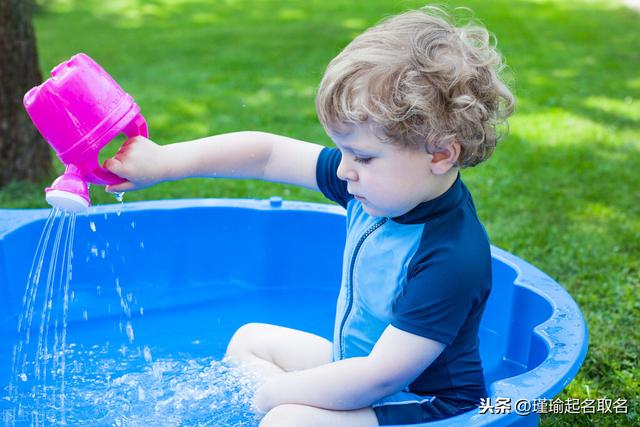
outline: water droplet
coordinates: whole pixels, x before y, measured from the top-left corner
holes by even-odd
[[[96,227],[95,222],[91,221],[89,225],[90,225],[91,230],[94,232],[96,232]]]
[[[124,196],[124,192],[114,192],[113,194],[115,198],[117,201],[122,203],[123,201]]]
[[[131,228],[134,229],[135,229],[135,223],[133,220],[131,223]]]
[[[144,315],[144,309],[145,308],[141,307],[140,308],[139,312],[140,310],[140,315]]]
[[[143,352],[145,361],[149,363],[153,362],[152,361],[152,357],[151,352],[148,346],[144,346]]]
[[[27,380],[27,375],[24,373],[23,373],[19,375],[20,380],[24,382],[28,381]]]
[[[83,318],[86,322],[88,319],[88,312],[87,310],[83,310]]]
[[[144,249],[144,242],[142,241],[140,241],[140,248]]]
[[[100,251],[101,258],[103,258],[103,260],[106,256],[106,252],[104,249]]]
[[[130,343],[132,343],[134,340],[134,332],[131,323],[128,321],[126,325],[126,333]]]
[[[159,363],[156,363],[152,365],[152,369],[153,375],[156,379],[161,379],[162,375],[162,370],[158,364]]]
[[[96,246],[94,245],[92,245],[90,250],[93,255],[97,257],[98,255],[98,250]]]
[[[98,286],[96,286],[96,289],[97,295],[101,295],[101,288],[98,284]]]

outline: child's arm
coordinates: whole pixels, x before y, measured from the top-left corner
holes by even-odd
[[[439,342],[403,331],[392,326],[388,326],[374,347],[369,356],[346,359],[306,370],[285,373],[272,378],[259,389],[255,398],[255,405],[258,410],[265,413],[274,407],[283,404],[299,404],[334,410],[353,410],[369,406],[380,399],[401,390],[409,384],[429,366],[440,354],[446,346]]]
[[[161,182],[193,177],[252,178],[303,186],[317,191],[315,168],[318,156],[323,146],[268,133],[247,131],[218,135],[191,141],[161,146],[144,137],[135,137],[126,141],[114,157],[105,161],[105,168],[127,180],[125,183],[109,186],[107,191],[128,191],[141,189]]]

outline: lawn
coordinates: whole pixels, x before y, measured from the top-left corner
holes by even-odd
[[[480,1],[451,2],[447,4],[467,6],[493,31],[507,60],[519,107],[510,123],[511,131],[488,162],[462,172],[493,243],[535,264],[565,286],[586,315],[591,345],[585,362],[577,376],[559,398],[627,398],[629,414],[544,415],[541,425],[639,425],[640,363],[639,357],[640,325],[640,112],[640,14],[613,1],[541,0]],[[331,144],[315,117],[314,94],[326,64],[357,34],[383,17],[424,3],[412,1],[284,1],[132,0],[92,1],[52,0],[35,17],[41,68],[45,77],[53,66],[80,51],[90,54],[136,99],[149,123],[152,139],[162,144],[237,130],[265,130],[327,145]],[[289,199],[325,202],[320,194],[294,187],[260,182],[194,179],[164,184],[125,196],[126,201],[194,197],[238,197],[261,198],[277,195]],[[0,191],[0,208],[44,207],[43,184],[13,183]],[[115,203],[101,188],[92,188],[93,203]],[[101,157],[114,153],[112,143]],[[63,169],[56,159],[57,173]]]

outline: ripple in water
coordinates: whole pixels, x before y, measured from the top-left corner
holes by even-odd
[[[252,412],[252,399],[261,380],[256,374],[241,370],[229,363],[209,357],[201,358],[178,357],[153,360],[150,349],[146,347],[127,357],[114,357],[107,347],[99,351],[95,349],[85,350],[74,347],[65,352],[68,366],[65,390],[65,420],[67,425],[116,426],[182,426],[257,427],[260,418]],[[33,414],[38,413],[41,421],[53,422],[60,421],[60,408],[56,399],[41,399],[36,395],[22,400],[20,413],[14,420],[16,425],[33,420]]]

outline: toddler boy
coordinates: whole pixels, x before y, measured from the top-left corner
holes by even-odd
[[[268,375],[255,397],[255,407],[265,414],[260,426],[332,426],[367,427],[418,423],[450,417],[476,407],[486,392],[479,350],[478,329],[491,287],[491,260],[489,240],[477,216],[471,196],[460,177],[459,168],[478,164],[490,156],[498,140],[496,128],[513,110],[514,98],[499,76],[503,63],[486,30],[478,26],[455,27],[443,10],[430,7],[389,18],[358,36],[330,63],[321,82],[316,101],[319,119],[338,148],[330,148],[263,132],[239,132],[162,146],[142,137],[131,138],[105,166],[128,181],[107,190],[130,191],[164,181],[193,177],[225,177],[254,178],[303,186],[320,192],[347,210],[347,233],[333,342],[308,333],[268,324],[248,324],[237,330],[227,347],[227,357]]]

